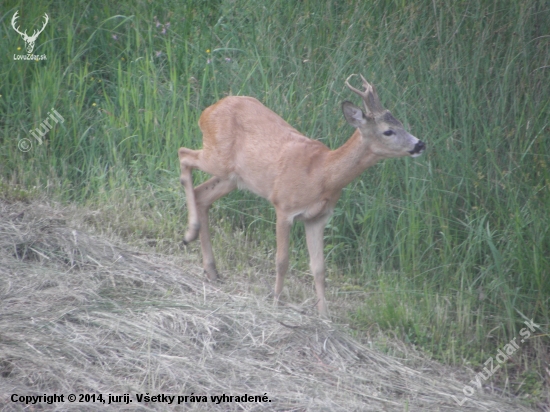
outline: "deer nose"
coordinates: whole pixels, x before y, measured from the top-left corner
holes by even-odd
[[[418,156],[419,155],[424,151],[426,147],[425,143],[419,140],[416,144],[413,150],[409,151],[410,154],[414,156],[414,155]]]

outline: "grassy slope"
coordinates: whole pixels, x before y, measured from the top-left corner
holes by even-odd
[[[349,326],[318,319],[314,305],[304,305],[298,310],[275,308],[267,295],[271,287],[260,272],[254,277],[231,276],[231,282],[208,283],[201,275],[202,269],[187,256],[157,254],[93,232],[86,222],[97,219],[97,212],[81,207],[67,206],[36,200],[29,203],[7,202],[0,199],[0,411],[5,412],[26,410],[131,411],[320,411],[343,412],[364,410],[389,412],[422,411],[454,412],[462,399],[461,412],[493,411],[508,412],[526,412],[534,410],[516,398],[503,396],[499,390],[477,391],[475,397],[463,400],[462,389],[471,375],[470,371],[431,361],[398,340],[387,342],[387,350],[383,353],[371,344],[362,344],[350,336]],[[15,393],[20,396],[64,394],[63,402],[24,407],[10,396]],[[287,284],[290,289],[308,294],[310,286],[297,277],[289,277]],[[140,396],[162,394],[179,398],[169,405],[164,401],[148,402]],[[122,404],[109,402],[109,395],[119,396],[127,395]],[[234,398],[245,394],[265,398],[243,401]],[[80,395],[75,403],[70,404],[69,393]],[[227,394],[224,402],[211,398]],[[378,333],[374,340],[378,341],[384,334]]]
[[[201,147],[196,121],[202,109],[226,94],[254,95],[304,133],[335,148],[352,133],[340,114],[339,103],[352,97],[342,82],[351,73],[362,73],[376,85],[386,106],[429,146],[423,158],[384,161],[347,187],[325,234],[327,262],[333,292],[363,296],[362,302],[346,315],[359,330],[375,323],[450,364],[470,363],[475,370],[522,329],[523,315],[545,326],[549,324],[550,270],[549,254],[550,154],[550,40],[547,32],[550,10],[544,1],[364,2],[238,2],[134,2],[120,5],[110,2],[32,2],[7,1],[2,11],[0,111],[0,174],[9,185],[34,186],[56,197],[100,207],[112,216],[107,224],[123,235],[146,240],[165,252],[178,253],[185,220],[184,198],[178,182],[177,147]],[[236,192],[216,204],[211,215],[219,223],[214,244],[223,271],[239,270],[247,266],[246,254],[231,250],[227,232],[239,233],[270,258],[274,247],[274,214],[269,205],[249,194]],[[511,391],[540,397],[549,378],[543,368],[549,358],[547,337],[539,336],[523,344],[521,352],[494,379],[509,379]],[[14,11],[19,10],[21,27],[39,23],[40,15],[47,12],[52,20],[38,39],[35,54],[47,54],[47,60],[38,62],[12,61],[12,55],[25,45],[9,25]],[[43,120],[52,106],[66,119],[50,131],[45,142],[22,154],[16,144]],[[300,225],[293,230],[294,270],[300,274],[307,270],[307,255]]]

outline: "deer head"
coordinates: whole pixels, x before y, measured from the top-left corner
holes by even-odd
[[[342,108],[347,121],[352,125],[359,129],[364,139],[369,141],[372,152],[383,157],[397,157],[409,155],[413,157],[419,156],[425,149],[425,143],[408,133],[404,128],[401,122],[394,117],[389,110],[386,110],[382,105],[377,94],[375,87],[367,82],[361,74],[364,91],[359,90],[351,86],[348,81],[351,76],[346,79],[345,83],[347,87],[362,98],[364,108],[364,112],[358,107],[347,101],[342,104]]]
[[[13,17],[11,22],[14,29],[17,33],[21,35],[26,44],[26,49],[28,54],[32,54],[35,44],[35,42],[39,34],[43,31],[49,20],[48,16],[45,12],[44,16],[45,22],[40,30],[34,30],[33,34],[29,37],[26,33],[26,31],[22,33],[16,25],[16,21],[18,16],[18,12],[17,10]]]

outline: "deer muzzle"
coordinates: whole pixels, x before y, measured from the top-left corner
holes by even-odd
[[[410,151],[409,152],[413,158],[421,155],[425,150],[426,146],[425,143],[419,140],[415,145],[415,147]]]

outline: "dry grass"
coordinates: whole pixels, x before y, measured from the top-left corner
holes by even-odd
[[[83,212],[34,202],[30,204],[0,202],[0,403],[3,411],[24,410],[24,405],[10,402],[10,395],[77,394],[130,395],[130,405],[104,405],[68,402],[41,406],[58,410],[171,410],[382,411],[516,411],[529,410],[513,400],[478,391],[460,409],[450,395],[462,398],[462,388],[474,375],[462,373],[459,380],[445,367],[418,357],[398,360],[359,343],[351,337],[345,327],[318,319],[313,310],[274,309],[266,296],[253,296],[250,285],[235,283],[207,284],[198,266],[178,258],[136,251],[127,246],[115,245],[102,236],[93,236],[85,229]],[[189,403],[177,406],[158,403],[138,403],[135,394],[207,395],[209,403]],[[210,395],[267,395],[271,403],[210,403]]]

